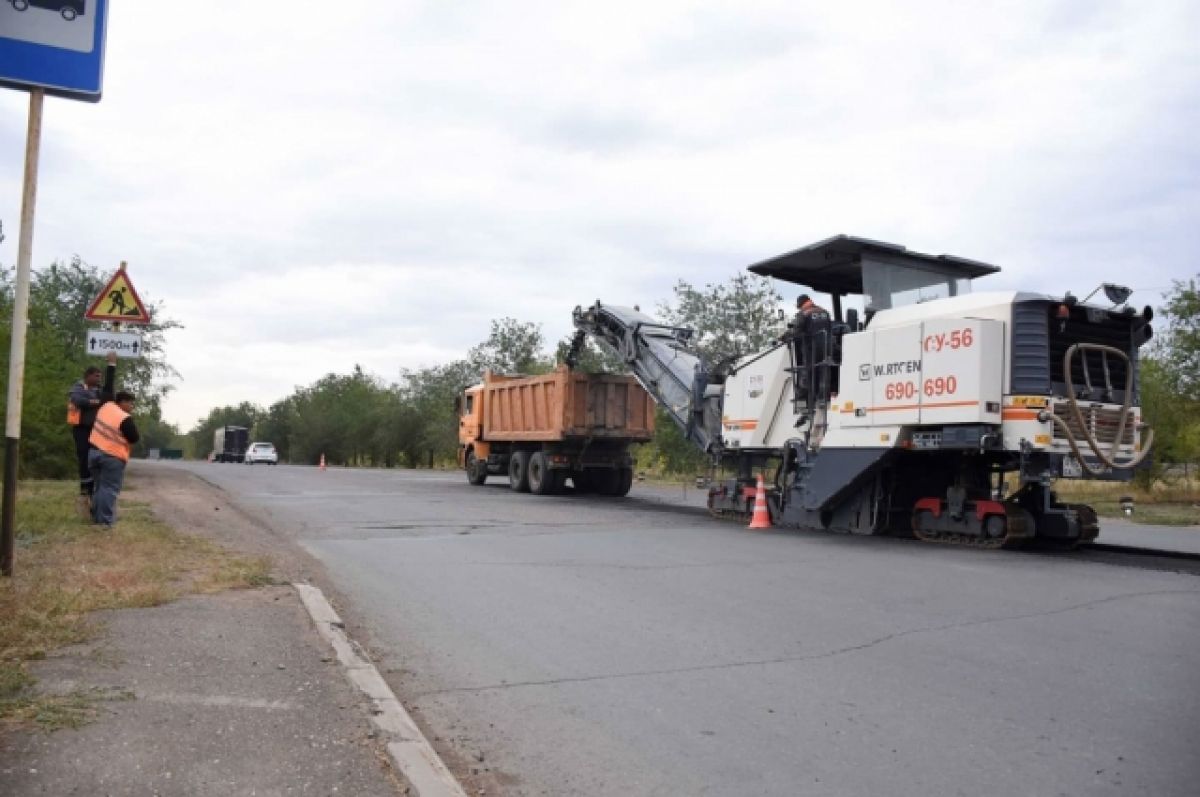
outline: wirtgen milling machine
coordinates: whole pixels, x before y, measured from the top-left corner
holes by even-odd
[[[1153,436],[1142,422],[1137,399],[1138,348],[1151,337],[1151,311],[1091,305],[1074,299],[1019,292],[970,293],[971,280],[999,271],[996,266],[949,256],[930,256],[868,239],[838,236],[749,267],[752,272],[832,295],[832,312],[798,316],[777,345],[729,364],[708,363],[689,346],[691,330],[664,325],[634,309],[601,304],[574,311],[578,342],[588,333],[613,348],[694,443],[734,477],[710,483],[709,508],[715,515],[750,516],[757,473],[767,473],[769,510],[775,524],[862,534],[912,534],[923,540],[989,547],[1011,547],[1035,540],[1071,545],[1097,538],[1097,514],[1086,505],[1060,503],[1050,485],[1059,476],[1125,481],[1148,454]],[[864,319],[853,309],[842,313],[842,297],[862,295]],[[1119,306],[1129,293],[1108,285],[1109,298]]]

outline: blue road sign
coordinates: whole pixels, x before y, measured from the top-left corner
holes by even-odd
[[[42,88],[49,94],[96,102],[101,96],[107,11],[109,0],[0,0],[0,85],[21,89]]]

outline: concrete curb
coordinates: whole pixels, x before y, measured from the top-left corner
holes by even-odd
[[[333,647],[348,678],[372,703],[372,722],[388,737],[387,749],[396,765],[420,797],[467,797],[464,791],[373,665],[345,633],[343,623],[319,588],[296,582],[295,588],[321,636]]]

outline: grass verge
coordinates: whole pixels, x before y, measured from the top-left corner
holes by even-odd
[[[1177,526],[1200,525],[1200,485],[1193,481],[1156,482],[1149,490],[1132,484],[1079,480],[1059,479],[1054,486],[1061,500],[1073,503],[1083,503],[1091,505],[1101,517],[1118,517],[1140,523]],[[1134,500],[1134,513],[1126,517],[1120,501],[1125,496]]]
[[[186,594],[265,585],[270,581],[268,560],[235,555],[204,539],[180,534],[153,516],[148,504],[121,498],[119,521],[113,531],[103,531],[81,520],[75,511],[76,485],[72,482],[24,482],[18,487],[14,577],[0,579],[0,719],[0,726],[30,725],[47,729],[78,726],[94,716],[99,702],[128,696],[87,690],[64,695],[37,694],[27,665],[57,648],[95,638],[103,628],[88,616],[97,610],[156,606]]]

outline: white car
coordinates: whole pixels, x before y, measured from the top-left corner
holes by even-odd
[[[252,464],[256,462],[264,463],[275,465],[278,463],[278,454],[273,444],[268,442],[255,442],[250,445],[245,453],[244,460],[245,464]]]

